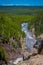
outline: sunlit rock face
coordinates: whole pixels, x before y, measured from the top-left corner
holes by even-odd
[[[36,41],[34,37],[34,33],[29,31],[28,28],[28,23],[23,23],[22,26],[22,32],[23,30],[26,36],[26,42],[25,46],[27,47],[27,51],[31,53],[33,52],[33,45],[34,45]]]

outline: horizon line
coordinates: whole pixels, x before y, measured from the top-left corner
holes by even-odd
[[[33,4],[34,5],[30,4],[0,4],[0,6],[43,6],[43,5],[38,5],[40,4],[36,5]]]

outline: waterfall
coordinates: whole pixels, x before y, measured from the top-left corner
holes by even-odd
[[[25,33],[26,37],[26,42],[25,46],[27,47],[27,51],[31,53],[33,52],[33,45],[35,44],[36,40],[33,36],[34,36],[34,34],[28,30],[28,23],[23,23],[22,26],[22,31]]]

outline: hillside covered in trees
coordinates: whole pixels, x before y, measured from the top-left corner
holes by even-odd
[[[35,29],[35,32],[36,36],[42,33],[43,33],[43,13],[42,15],[38,14],[36,16],[30,15],[11,15],[11,16],[6,14],[2,15],[4,14],[0,15],[0,35],[2,35],[5,39],[9,39],[10,37],[11,36],[15,36],[13,37],[17,40],[19,40],[19,37],[22,35],[24,38],[24,33],[23,33],[21,28],[21,24],[25,22],[28,23],[28,29],[30,29],[32,25]]]
[[[15,7],[3,7],[1,8],[0,6],[0,41],[1,43],[6,41],[10,43],[10,38],[13,37],[15,37],[13,38],[17,41],[15,42],[14,43],[14,47],[19,47],[17,46],[21,47],[20,41],[21,35],[24,39],[25,35],[23,31],[22,33],[21,26],[21,24],[25,22],[28,23],[28,29],[30,29],[32,25],[35,29],[35,33],[36,37],[41,34],[43,33],[43,7],[38,7],[40,8],[36,7],[37,8],[33,7],[34,8],[30,7],[32,8],[26,7],[28,8],[23,7],[25,8],[21,7],[22,8],[18,7],[17,8]],[[1,54],[1,49],[0,52]],[[2,40],[1,38],[2,36]]]

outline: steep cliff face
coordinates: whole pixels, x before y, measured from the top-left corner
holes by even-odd
[[[7,58],[7,62],[8,64],[10,60],[11,61],[12,59],[12,61],[16,59],[18,57],[19,57],[21,50],[21,48],[14,48],[11,43],[10,45],[5,43],[6,44],[1,43],[0,45],[1,45],[3,49],[4,47],[4,50],[6,53]],[[0,64],[0,65],[5,64],[7,63],[5,63],[6,61],[5,62],[6,59],[5,57],[5,59],[4,61],[1,57]],[[3,51],[2,50],[2,52],[3,52]],[[3,55],[3,54],[2,53],[2,55]]]
[[[2,44],[2,48],[3,46],[5,50],[7,55],[8,60],[12,60],[17,58],[18,57],[20,52],[21,52],[21,49],[19,48],[15,48],[10,44],[11,45],[7,44]]]

